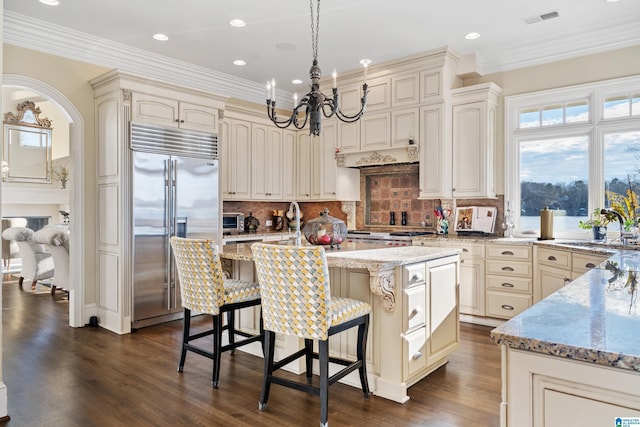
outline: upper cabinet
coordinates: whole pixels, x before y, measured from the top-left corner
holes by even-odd
[[[502,89],[493,83],[488,83],[452,90],[453,118],[452,144],[453,156],[453,179],[452,196],[458,198],[477,198],[481,197],[492,198],[496,196],[495,185],[495,165],[496,129],[498,98]]]
[[[142,93],[133,93],[132,118],[133,121],[191,130],[214,133],[219,132],[218,110],[210,107],[194,104],[188,102]]]
[[[252,131],[250,123],[241,120],[229,119],[225,119],[222,124],[220,151],[221,155],[221,168],[222,174],[221,178],[222,190],[222,195],[224,200],[245,200],[250,199],[251,195],[250,169],[251,165],[251,143]]]

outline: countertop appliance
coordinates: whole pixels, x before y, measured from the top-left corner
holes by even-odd
[[[133,216],[133,306],[132,327],[136,328],[182,318],[180,288],[169,240],[174,235],[192,238],[209,238],[221,243],[220,229],[219,166],[216,134],[186,131],[132,123],[131,127]]]
[[[222,223],[223,233],[235,232],[238,233],[243,232],[245,227],[245,217],[243,213],[235,212],[223,212]]]
[[[410,246],[412,243],[412,237],[425,235],[436,234],[431,231],[407,231],[385,232],[374,232],[362,230],[349,230],[345,239],[348,241],[362,243],[374,243],[385,244],[389,246]]]

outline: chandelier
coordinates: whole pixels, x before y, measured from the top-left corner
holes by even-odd
[[[368,88],[366,81],[367,77],[367,67],[371,61],[367,60],[360,61],[364,68],[364,80],[360,111],[353,115],[346,115],[340,109],[338,92],[336,80],[337,76],[334,70],[333,75],[333,87],[332,91],[333,99],[327,96],[319,90],[321,73],[317,58],[318,50],[319,16],[320,0],[317,0],[317,7],[314,26],[314,19],[313,0],[310,0],[311,24],[313,62],[309,73],[311,80],[311,90],[297,104],[297,94],[294,94],[294,106],[291,116],[284,120],[278,120],[276,113],[275,88],[275,79],[267,84],[267,110],[269,119],[279,128],[286,128],[293,124],[298,129],[302,129],[309,121],[310,125],[310,135],[320,136],[322,115],[327,118],[335,116],[342,121],[349,123],[357,121],[361,117],[365,110],[367,100]]]

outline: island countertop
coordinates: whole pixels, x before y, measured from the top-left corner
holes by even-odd
[[[637,338],[640,327],[640,308],[637,304],[637,281],[636,275],[640,276],[640,252],[634,251],[618,250],[611,258],[541,301],[495,329],[491,333],[492,340],[498,344],[505,345],[511,348],[535,352],[580,361],[640,372],[640,342]],[[615,281],[612,270],[613,263],[623,271]]]
[[[329,267],[355,268],[362,268],[372,270],[388,270],[403,265],[451,256],[459,254],[460,249],[449,248],[414,246],[391,246],[379,244],[359,243],[347,242],[340,245],[341,249],[326,249],[327,262]],[[222,246],[221,258],[243,261],[253,261],[253,256],[251,250],[251,244],[240,244]]]

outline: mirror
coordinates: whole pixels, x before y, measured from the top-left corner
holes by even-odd
[[[51,160],[52,132],[51,121],[47,118],[40,118],[40,109],[31,101],[25,101],[17,105],[17,116],[11,112],[4,114],[4,131],[2,175],[4,181],[51,183]]]

